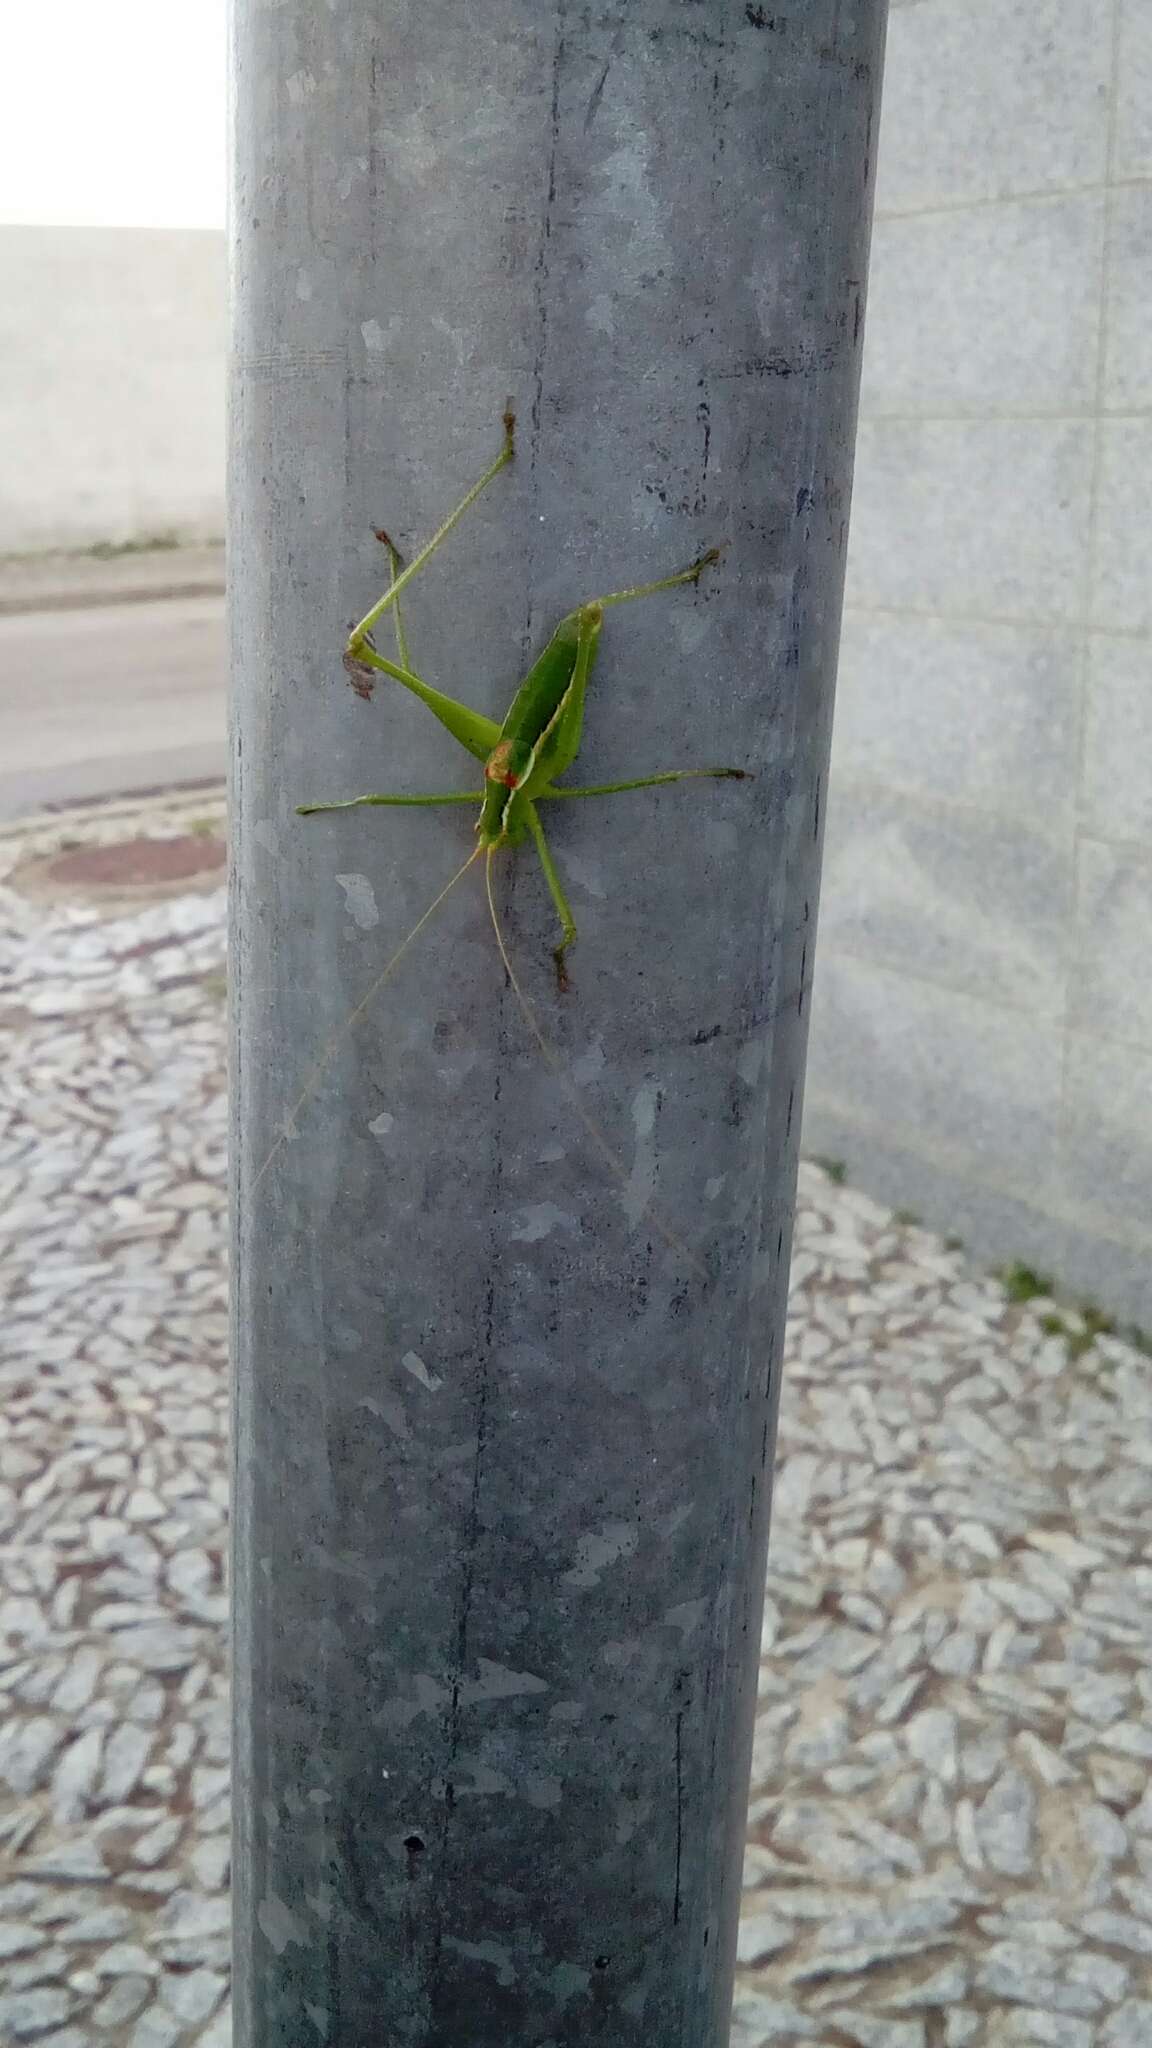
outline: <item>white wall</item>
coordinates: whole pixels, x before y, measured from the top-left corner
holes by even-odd
[[[219,232],[0,226],[0,555],[164,538],[192,542],[222,535],[225,347],[225,247]]]

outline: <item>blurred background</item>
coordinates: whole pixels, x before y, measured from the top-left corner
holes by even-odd
[[[1031,0],[1017,7],[893,0],[808,1098],[808,1141],[888,1199],[913,1205],[991,1256],[1007,1245],[1138,1320],[1152,1322],[1152,809],[1147,542],[1152,471],[1152,28],[1144,5]],[[66,63],[59,11],[14,25],[0,133],[0,674],[3,678],[0,816],[56,801],[220,776],[223,760],[222,561],[226,265],[224,238],[225,41],[221,0],[206,0],[174,39],[154,10],[123,0],[105,21],[69,7]]]
[[[1100,1969],[1071,1981],[1050,1936],[1045,1965],[988,1958],[1005,1928],[955,1938],[950,1991],[883,2005],[872,2034],[837,2009],[835,2040],[906,2047],[1152,2041],[1152,1895],[1141,1782],[1152,1747],[1147,1717],[1147,1338],[1152,1322],[1152,578],[1152,12],[1144,0],[892,0],[809,1080],[792,1339],[795,1399],[786,1394],[750,1882],[746,2040],[816,2039],[815,2006],[765,1959],[795,1957],[812,1921],[881,1885],[890,1925],[904,1885],[953,1856],[951,1805],[968,1806],[955,1863],[968,1884],[1078,1900],[1074,1957],[1097,1941]],[[6,1317],[0,1344],[0,1673],[8,1706],[0,1732],[0,2039],[160,2048],[227,2041],[227,1739],[223,1654],[225,1348],[222,1167],[226,38],[223,0],[183,10],[65,0],[7,21],[0,111],[0,1024],[5,1036],[0,1164]],[[936,1675],[915,1701],[884,1632],[935,1612],[925,1584],[946,1567],[1017,1588],[966,1616],[973,1651],[920,1647]],[[803,1746],[793,1725],[818,1604],[840,1617],[832,1732]],[[938,1389],[953,1371],[999,1406],[953,1436],[899,1384],[912,1359]],[[1043,1669],[1108,1665],[1109,1705],[986,1685],[1043,1651]],[[940,1456],[955,1474],[970,1463],[976,1499],[934,1520],[922,1479]],[[1112,1633],[1053,1648],[1043,1629],[1098,1594]],[[932,1784],[936,1846],[901,1854],[875,1831],[902,1827]],[[1077,1849],[1043,1839],[1041,1799],[1055,1784],[1081,1815]],[[1075,1479],[1016,1470],[1014,1442],[1066,1442]],[[868,1631],[885,1644],[889,1689],[844,1676]],[[841,1813],[852,1767],[877,1789],[871,1836]],[[832,1458],[835,1367],[860,1373]],[[819,1532],[856,1486],[871,1503],[862,1521]],[[1136,1729],[1091,1766],[1092,1728]],[[1127,1599],[1085,1581],[1130,1566]],[[1029,1995],[1037,2027],[990,2019]],[[882,1551],[860,1535],[871,1513],[885,1519]],[[955,1761],[965,1725],[981,1756]],[[1052,1542],[1020,1550],[1037,1522]]]
[[[223,773],[223,472],[226,327],[225,188],[226,27],[223,0],[203,0],[176,32],[141,0],[120,0],[101,17],[76,3],[14,21],[0,96],[0,662],[5,722],[0,757],[0,817],[25,814],[45,801],[110,794]]]

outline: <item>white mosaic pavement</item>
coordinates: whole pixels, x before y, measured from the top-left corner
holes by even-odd
[[[1052,1302],[1017,1303],[954,1250],[807,1166],[803,1172],[733,2048],[1098,2048],[1152,2048],[1152,1363],[1141,1349],[1071,1320],[1073,1340],[1054,1327]],[[0,889],[0,1249],[6,1301],[0,1363],[0,2041],[50,2048],[227,2048],[227,1739],[221,1566],[226,1502],[222,890],[189,889],[153,902],[54,901]],[[214,805],[145,807],[146,830],[174,835]],[[0,872],[51,841],[28,828],[0,850]],[[123,835],[126,816],[112,812],[72,832]]]

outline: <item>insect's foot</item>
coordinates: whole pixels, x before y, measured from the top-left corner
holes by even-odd
[[[375,686],[375,673],[369,664],[360,659],[358,654],[348,647],[343,654],[342,661],[352,687],[358,696],[365,701],[371,701]]]
[[[704,570],[718,562],[727,543],[721,543],[707,550],[693,566],[693,577],[697,580]]]
[[[387,531],[382,526],[373,529],[373,536],[395,556],[397,565],[403,566],[405,558],[395,542]]]

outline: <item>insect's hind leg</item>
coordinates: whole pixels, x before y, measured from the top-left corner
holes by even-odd
[[[533,805],[528,803],[525,807],[529,828],[533,837],[548,887],[562,927],[562,938],[553,951],[558,988],[561,993],[567,992],[569,985],[565,956],[567,949],[576,941],[578,934],[576,925],[548,846],[540,820]]]

